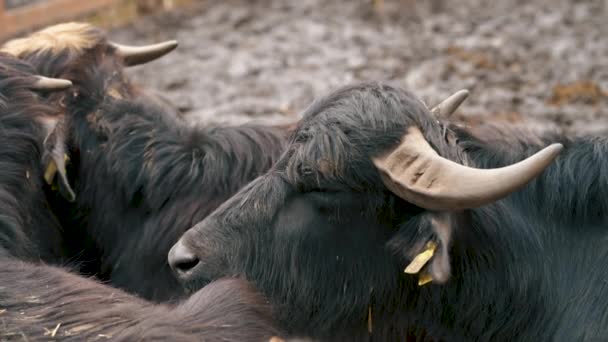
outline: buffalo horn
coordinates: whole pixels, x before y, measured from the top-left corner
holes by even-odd
[[[60,90],[68,88],[72,86],[72,82],[68,80],[62,79],[53,78],[49,78],[42,76],[36,76],[37,81],[32,84],[31,89],[36,90]]]
[[[431,113],[432,112],[436,118],[447,118],[453,114],[456,110],[464,101],[469,95],[469,91],[465,89],[458,91],[450,96],[440,103],[431,109]]]
[[[430,210],[450,211],[475,208],[488,204],[505,197],[521,188],[537,176],[557,157],[563,146],[559,144],[553,144],[520,162],[502,168],[488,169],[480,169],[464,166],[442,157],[432,148],[417,127],[411,127],[398,146],[382,156],[374,158],[374,163],[379,170],[385,186],[392,192],[403,199],[420,207]]]
[[[178,42],[174,40],[165,42],[143,46],[131,46],[110,42],[109,45],[116,49],[116,53],[124,59],[126,66],[134,66],[144,64],[159,58],[174,50],[178,46]]]

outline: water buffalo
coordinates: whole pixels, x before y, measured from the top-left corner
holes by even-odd
[[[36,67],[38,74],[50,77],[70,77],[84,69],[93,67],[98,63],[114,64],[116,72],[110,80],[112,84],[107,87],[108,93],[115,96],[144,97],[149,101],[163,107],[164,110],[174,115],[179,115],[179,110],[157,92],[152,92],[133,83],[123,72],[124,68],[145,64],[155,60],[171,52],[178,46],[178,42],[174,40],[143,46],[129,46],[110,41],[104,31],[88,23],[74,22],[68,22],[50,26],[35,32],[26,37],[18,38],[9,41],[0,46],[0,51],[7,53],[27,61]]]
[[[147,62],[166,53],[176,46],[170,41],[147,47],[128,47],[108,41],[104,32],[88,24],[70,23],[50,27],[29,37],[5,45],[4,49],[35,64],[40,73],[70,79],[75,86],[67,92],[49,97],[64,112],[63,136],[55,146],[64,146],[71,164],[57,168],[74,187],[73,195],[49,193],[53,209],[66,229],[65,238],[72,254],[80,263],[82,273],[95,275],[113,285],[151,300],[164,301],[183,296],[183,291],[166,262],[166,256],[170,248],[188,228],[199,221],[249,181],[264,173],[282,153],[287,128],[254,125],[228,126],[193,125],[178,118],[132,85],[124,71],[125,66]],[[74,204],[62,199],[74,199]]]
[[[1,208],[0,221],[0,255],[34,261],[61,262],[63,258],[62,229],[50,210],[43,191],[45,169],[43,168],[49,144],[54,134],[58,117],[56,109],[46,104],[45,95],[52,91],[59,91],[71,86],[71,82],[64,80],[50,79],[34,75],[34,70],[32,66],[11,56],[0,53],[0,204]]]
[[[103,340],[123,341],[146,340],[179,341],[267,341],[274,336],[282,335],[272,321],[271,309],[266,300],[246,281],[238,279],[222,279],[199,291],[178,306],[155,305],[111,287],[71,273],[64,267],[50,267],[48,263],[63,264],[69,261],[64,254],[63,230],[49,208],[43,189],[46,179],[57,169],[45,168],[47,152],[52,151],[61,114],[57,107],[48,104],[48,95],[72,86],[71,81],[35,76],[32,65],[0,52],[0,341],[60,339],[64,341]]]
[[[117,289],[68,272],[62,268],[32,264],[17,260],[0,259],[0,317],[2,324],[0,331],[0,341],[22,340],[26,341],[54,339],[65,341],[193,341],[267,341],[274,336],[282,334],[273,322],[270,305],[247,281],[236,279],[225,279],[215,282],[195,293],[183,303],[173,306],[151,303]]]
[[[460,127],[444,117],[436,118],[413,93],[382,83],[367,83],[343,88],[311,104],[289,141],[286,151],[271,170],[245,187],[185,234],[169,253],[169,262],[186,287],[194,289],[225,275],[244,275],[271,299],[283,328],[292,333],[307,333],[322,340],[417,340],[544,341],[603,340],[608,338],[608,172],[608,140],[604,137],[569,138],[555,134],[536,136],[522,134],[498,135],[506,129]]]

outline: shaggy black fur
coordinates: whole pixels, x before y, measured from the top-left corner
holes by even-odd
[[[413,340],[484,341],[597,341],[608,338],[608,209],[608,139],[598,137],[571,140],[564,137],[495,138],[490,141],[480,137],[494,136],[488,127],[475,133],[434,119],[422,103],[411,93],[383,84],[371,83],[346,87],[316,102],[308,109],[290,141],[285,154],[267,174],[252,182],[183,236],[180,243],[198,255],[199,265],[176,265],[185,284],[193,289],[224,275],[243,274],[271,299],[282,326],[292,333],[309,333],[324,340],[379,341]],[[397,144],[411,125],[418,126],[438,154],[457,162],[482,167],[494,167],[516,162],[545,146],[548,141],[564,143],[562,154],[542,175],[514,195],[478,209],[443,213],[424,211],[387,192],[371,159]],[[451,276],[444,284],[417,285],[417,278],[402,271],[430,238],[441,243],[450,252],[444,256]]]
[[[35,79],[31,76],[34,68],[21,61],[0,53],[0,341],[35,341],[53,339],[68,341],[101,340],[124,341],[148,340],[171,341],[267,341],[273,336],[281,336],[280,332],[273,324],[272,313],[267,301],[244,280],[234,279],[220,280],[194,294],[186,301],[174,307],[155,305],[119,290],[70,273],[66,269],[46,265],[39,262],[61,262],[61,230],[46,203],[43,188],[43,171],[40,164],[44,133],[38,120],[57,116],[56,108],[45,105],[46,99],[30,90]]]
[[[246,282],[238,279],[223,279],[213,283],[194,294],[186,301],[174,307],[149,303],[122,291],[67,272],[63,269],[49,266],[36,266],[24,262],[2,259],[0,263],[0,327],[0,341],[40,341],[45,340],[78,341],[108,340],[119,341],[267,341],[273,336],[281,336],[280,331],[273,326],[271,310],[265,299]]]
[[[61,228],[49,209],[43,192],[44,182],[41,161],[44,133],[38,120],[47,117],[52,117],[57,114],[53,108],[44,104],[45,100],[41,95],[30,90],[35,80],[32,76],[34,70],[30,65],[4,54],[0,53],[0,256],[6,255],[32,261],[43,260],[47,262],[60,262],[62,254]]]
[[[122,61],[113,54],[113,49],[105,43],[105,38],[99,38],[99,43],[84,51],[76,59],[69,50],[61,52],[45,51],[22,57],[32,61],[42,74],[69,79],[75,84],[69,92],[50,97],[59,106],[65,106],[66,128],[70,131],[71,163],[67,172],[77,195],[75,206],[51,193],[53,208],[69,231],[66,236],[71,252],[81,262],[83,274],[94,274],[116,286],[149,299],[163,301],[183,295],[183,289],[177,282],[166,262],[167,252],[180,236],[243,186],[266,171],[278,157],[283,149],[286,133],[285,128],[248,125],[233,127],[193,127],[142,96],[124,74]]]

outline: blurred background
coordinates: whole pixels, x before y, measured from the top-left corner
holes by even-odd
[[[0,42],[46,25],[74,19],[87,21],[108,29],[110,37],[117,42],[136,45],[176,38],[181,44],[176,51],[153,63],[130,70],[132,77],[146,88],[159,92],[194,122],[293,121],[312,100],[339,86],[362,80],[388,80],[412,90],[432,105],[458,89],[467,88],[472,94],[457,113],[457,118],[472,125],[489,119],[520,124],[536,129],[551,129],[574,134],[608,132],[608,0],[499,0],[292,0],[0,0]]]

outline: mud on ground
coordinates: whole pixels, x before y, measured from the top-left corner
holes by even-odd
[[[548,128],[577,133],[599,132],[608,128],[608,0],[577,1],[573,0],[500,0],[461,0],[457,2],[444,0],[386,0],[379,12],[366,0],[293,0],[227,1],[202,1],[191,7],[140,20],[128,26],[112,31],[111,35],[115,40],[140,44],[167,39],[178,39],[181,45],[174,53],[154,63],[133,69],[132,76],[144,85],[165,95],[193,120],[240,122],[247,120],[291,121],[315,98],[339,86],[361,80],[389,80],[413,90],[431,105],[461,87],[471,89],[471,96],[456,115],[470,124],[489,119],[518,122],[537,128]]]

